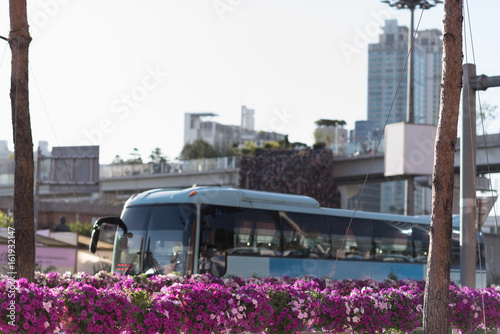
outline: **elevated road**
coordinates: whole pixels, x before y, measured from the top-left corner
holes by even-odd
[[[373,155],[366,155],[354,157],[335,157],[334,162],[334,173],[337,185],[358,184],[362,184],[367,178],[367,182],[382,182],[398,180],[403,180],[403,177],[384,177],[384,154],[378,154],[374,157]],[[500,133],[486,136],[478,136],[476,144],[476,166],[477,174],[481,175],[500,172]],[[455,165],[455,173],[458,174],[460,170],[460,145],[457,141],[454,165]]]

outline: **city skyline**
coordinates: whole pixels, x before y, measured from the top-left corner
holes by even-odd
[[[355,120],[367,120],[368,44],[377,42],[386,19],[397,19],[400,26],[409,26],[410,11],[393,9],[377,0],[335,3],[319,0],[306,3],[278,1],[271,4],[260,0],[254,2],[218,0],[203,3],[150,1],[146,4],[112,1],[104,3],[46,0],[28,4],[28,13],[33,41],[30,46],[30,105],[34,146],[40,141],[48,141],[51,146],[99,145],[103,164],[110,163],[116,153],[126,160],[134,148],[138,148],[145,161],[154,147],[159,147],[171,160],[179,155],[183,145],[183,118],[185,112],[212,112],[218,114],[217,123],[239,125],[242,104],[255,111],[255,129],[289,134],[290,140],[313,145],[315,121],[319,119],[344,119],[347,123],[346,128],[353,129]],[[487,23],[500,6],[483,0],[477,0],[470,7],[478,74],[500,75],[500,67],[496,63],[500,55],[500,47],[491,43],[493,35]],[[0,140],[9,140],[9,149],[13,151],[10,105],[10,51],[6,42],[0,46],[0,109],[4,111],[0,119]],[[442,29],[443,4],[424,12],[419,30]],[[7,36],[9,28],[8,4],[3,2],[0,6],[0,35]],[[481,102],[500,106],[499,92],[493,88],[481,94]],[[500,132],[499,122],[495,119],[486,130],[490,133]],[[472,62],[472,54],[469,50],[465,61]],[[420,14],[418,9],[415,14],[417,24]],[[467,25],[466,34],[471,34]]]

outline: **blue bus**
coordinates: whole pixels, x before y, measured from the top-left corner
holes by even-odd
[[[429,242],[430,217],[414,217],[386,214],[322,208],[316,200],[310,197],[221,187],[196,187],[180,190],[154,189],[132,196],[125,204],[121,217],[103,217],[95,222],[90,247],[91,252],[95,252],[101,228],[106,224],[118,225],[115,236],[112,271],[133,275],[144,273],[150,275],[176,273],[183,275],[209,273],[218,277],[229,276],[250,277],[285,276],[294,277],[310,275],[320,278],[327,277],[338,280],[370,277],[379,281],[393,275],[400,279],[408,278],[416,280],[425,279]],[[460,252],[458,222],[454,219],[451,254],[452,269],[450,278],[459,283],[459,258]]]

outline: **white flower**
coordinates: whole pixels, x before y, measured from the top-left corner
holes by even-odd
[[[476,311],[474,314],[474,315],[475,320],[478,316],[478,314]]]
[[[351,309],[348,303],[347,302],[345,303],[346,309],[347,314],[349,314],[351,310]]]
[[[359,320],[360,319],[356,316],[352,318],[352,321],[355,323],[357,323]]]
[[[252,299],[252,303],[256,306],[258,305],[258,302],[254,299]]]
[[[50,310],[52,307],[52,302],[50,301],[48,302],[43,302],[43,306],[46,311],[49,312],[50,312]]]
[[[358,313],[359,312],[359,308],[356,307],[354,310],[354,314]]]

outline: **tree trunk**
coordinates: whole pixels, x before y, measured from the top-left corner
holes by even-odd
[[[452,207],[454,182],[454,159],[462,82],[462,0],[444,0],[443,60],[441,98],[440,112],[435,144],[434,166],[432,184],[432,210],[430,232],[430,241],[423,313],[423,333],[428,334],[448,334],[449,315],[448,311],[449,299],[451,238],[452,234]]]
[[[11,30],[9,36],[9,42],[12,53],[11,88],[10,97],[11,97],[15,163],[14,190],[14,223],[16,247],[15,252],[17,278],[24,277],[31,283],[34,278],[35,254],[34,220],[33,197],[34,176],[33,147],[30,120],[28,86],[28,50],[31,39],[28,29],[27,17],[26,0],[10,0],[10,16]]]

